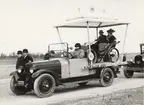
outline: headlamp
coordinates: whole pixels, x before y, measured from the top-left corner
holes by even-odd
[[[21,73],[22,70],[20,69],[16,70],[19,72],[17,73]]]
[[[33,73],[35,71],[32,69],[30,69],[30,73]]]

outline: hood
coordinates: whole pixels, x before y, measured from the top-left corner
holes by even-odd
[[[51,69],[49,70],[54,69],[60,69],[61,67],[61,65],[59,59],[53,59],[51,60],[46,60],[36,61],[32,63],[33,67],[37,69]]]

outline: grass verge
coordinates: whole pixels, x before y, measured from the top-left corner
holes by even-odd
[[[144,91],[144,86],[142,87],[131,89],[123,90],[111,93],[112,94],[102,95],[103,96],[88,97],[84,98],[75,100],[66,100],[59,103],[54,103],[49,105],[144,105],[144,96],[143,89]]]

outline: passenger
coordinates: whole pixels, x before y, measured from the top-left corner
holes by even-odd
[[[29,62],[33,62],[33,58],[28,54],[28,50],[27,49],[23,49],[23,57],[24,65]]]
[[[55,57],[55,53],[52,49],[51,51],[45,54],[44,56],[44,60],[49,60],[51,58]]]
[[[85,54],[85,51],[81,48],[81,44],[80,43],[76,43],[75,46],[75,51],[73,53],[73,57],[76,58],[84,58]]]
[[[106,34],[105,36],[103,30],[100,30],[99,33],[100,37],[99,35],[98,39],[94,40],[97,41],[98,45],[100,43],[107,43]]]
[[[107,43],[106,35],[102,34],[104,33],[103,30],[100,30],[99,33],[100,37],[99,35],[98,39],[94,40],[96,41],[93,45],[92,43],[92,47],[91,45],[92,49],[96,50],[94,51],[99,51],[99,44],[102,43]]]
[[[55,51],[53,50],[50,51],[50,56],[51,58],[55,57]]]
[[[17,57],[16,65],[16,69],[17,69],[22,66],[23,68],[24,64],[23,57],[22,55],[22,51],[19,50],[17,53],[18,59]]]
[[[44,56],[44,60],[49,60],[50,58],[50,53],[46,53]]]
[[[112,34],[116,31],[112,30],[114,29],[111,29],[107,30],[108,35],[107,36],[107,38],[106,36],[108,43],[113,43],[116,39],[116,37]]]

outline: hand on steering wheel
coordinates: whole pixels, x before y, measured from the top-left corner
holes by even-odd
[[[62,53],[63,57],[68,57],[70,59],[74,58],[72,57],[74,56],[70,53],[66,51],[65,51]]]

